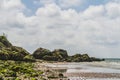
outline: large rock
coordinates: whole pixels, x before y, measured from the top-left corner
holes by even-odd
[[[52,52],[53,56],[55,56],[61,59],[69,57],[68,56],[67,51],[62,49],[56,49]]]
[[[0,58],[1,60],[17,60],[17,61],[23,61],[23,60],[27,60],[28,61],[28,60],[31,60],[32,61],[33,60],[34,61],[34,58],[32,59],[32,56],[30,55],[31,54],[21,47],[14,46],[7,40],[6,36],[4,36],[4,35],[0,36]],[[30,59],[27,58],[30,58]],[[29,57],[28,56],[29,55]],[[31,57],[30,56],[31,56]]]
[[[43,48],[38,48],[38,49],[34,51],[33,56],[34,58],[39,59],[43,59],[43,57],[47,55],[51,55],[51,51],[47,49]]]
[[[55,50],[51,52],[50,50],[42,48],[38,48],[36,51],[35,50],[33,54],[34,58],[39,59],[41,59],[49,61],[64,61],[68,56],[67,51],[62,49],[55,49]]]

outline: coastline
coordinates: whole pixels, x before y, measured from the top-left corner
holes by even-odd
[[[68,78],[66,79],[74,80],[78,79],[87,80],[105,80],[103,79],[111,80],[115,80],[120,79],[120,73],[118,73],[112,72],[114,73],[110,72],[103,72],[101,71],[100,73],[98,69],[98,73],[97,71],[91,71],[93,70],[89,71],[84,71],[86,70],[90,67],[91,63],[92,62],[85,62],[75,63],[61,62],[54,62],[50,63],[48,62],[38,63],[40,62],[36,63],[40,66],[37,67],[41,67],[39,68],[45,70],[43,71],[50,70],[54,72],[52,73],[61,73],[66,77]],[[96,65],[92,68],[100,69],[97,67],[99,66],[98,63],[100,62],[94,62],[92,63],[97,63],[98,66],[96,66]],[[71,72],[67,72],[71,69],[72,71],[72,69],[74,70],[78,70],[78,72],[73,72],[75,71]],[[72,67],[68,65],[73,64]],[[76,66],[75,68],[73,67],[75,64]],[[51,80],[55,80],[57,79],[53,79]],[[85,68],[85,67],[88,67],[86,69]],[[92,69],[91,67],[90,69]],[[105,69],[107,69],[106,67]],[[46,75],[48,75],[47,73]],[[86,65],[87,63],[87,66]],[[67,65],[69,66],[66,66]]]

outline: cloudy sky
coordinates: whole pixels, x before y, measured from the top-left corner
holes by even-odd
[[[87,53],[91,56],[102,57],[115,57],[120,58],[120,0],[0,0],[0,32],[1,36],[4,32],[6,34],[8,38],[14,45],[23,47],[27,50],[32,53],[36,48],[40,47],[47,48],[51,50],[53,50],[56,48],[62,48],[68,50],[69,54],[71,55],[77,53]]]

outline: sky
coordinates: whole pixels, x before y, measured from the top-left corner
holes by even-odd
[[[0,3],[0,32],[1,36],[4,32],[6,34],[8,39],[13,45],[22,47],[29,51],[31,53],[33,53],[36,49],[40,47],[50,49],[48,50],[60,49],[58,48],[67,50],[69,55],[72,55],[78,53],[86,53],[90,55],[91,56],[93,56],[101,58],[120,58],[120,0],[1,0]]]

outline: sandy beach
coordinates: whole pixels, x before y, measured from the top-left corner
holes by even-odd
[[[102,63],[88,63],[89,62],[81,63],[65,63],[67,62],[60,63],[62,62],[58,63],[49,63],[45,62],[47,63],[36,63],[39,65],[37,65],[41,70],[41,68],[45,70],[50,70],[55,72],[56,73],[63,73],[67,78],[61,80],[68,80],[66,79],[73,80],[120,80],[120,70],[116,68],[103,67],[103,65],[101,68],[100,64]],[[57,79],[53,79],[51,80],[55,80]],[[94,64],[94,66],[92,65]],[[58,78],[57,80],[59,80]],[[96,66],[97,65],[99,66]]]
[[[65,76],[70,77],[82,77],[86,79],[99,78],[103,78],[116,79],[120,79],[120,74],[118,73],[91,73],[93,72],[89,73],[85,73],[84,72],[80,73],[66,73]]]

